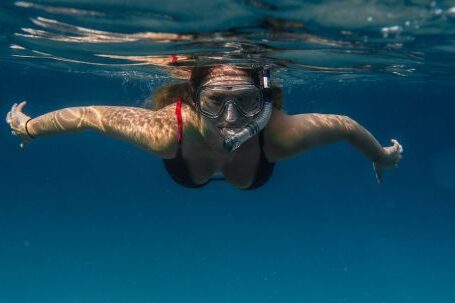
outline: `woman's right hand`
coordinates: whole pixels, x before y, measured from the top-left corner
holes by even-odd
[[[31,118],[22,112],[26,104],[26,101],[24,101],[19,104],[15,103],[12,107],[8,113],[6,117],[6,122],[10,125],[12,135],[16,135],[21,137],[21,141],[20,145],[22,149],[26,144],[30,141],[31,137],[26,128],[26,124]]]
[[[383,148],[383,155],[378,159],[373,162],[373,165],[378,183],[382,183],[382,177],[384,169],[391,169],[397,167],[398,163],[402,158],[403,148],[397,140],[393,139],[391,141],[391,146]]]

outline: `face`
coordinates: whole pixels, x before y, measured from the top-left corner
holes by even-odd
[[[254,107],[248,107],[248,101],[241,99],[240,95],[249,96],[245,93],[249,86],[254,88],[254,81],[246,72],[230,67],[220,67],[212,71],[207,80],[203,85],[205,87],[211,87],[204,94],[208,98],[204,98],[204,107],[216,113],[221,108],[220,114],[216,117],[207,117],[201,114],[202,134],[211,147],[217,150],[224,150],[223,143],[225,139],[235,134],[255,119],[256,115],[245,115],[244,109],[249,109]],[[230,102],[230,95],[232,95],[232,100],[237,100],[234,102]],[[223,100],[221,105],[220,100]]]

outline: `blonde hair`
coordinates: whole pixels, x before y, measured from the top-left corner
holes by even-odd
[[[190,82],[166,84],[160,87],[148,98],[144,100],[143,107],[153,110],[158,110],[176,102],[179,97],[182,101],[194,108],[194,98],[195,92],[200,85],[202,84],[209,74],[211,67],[200,67],[198,68],[194,68],[191,74]],[[283,96],[282,89],[278,87],[272,87],[271,90],[272,101],[275,108],[280,110],[283,106]],[[260,70],[256,69],[248,69],[249,74],[254,80],[257,85],[261,82],[258,76]]]

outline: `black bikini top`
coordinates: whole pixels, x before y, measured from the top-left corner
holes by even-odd
[[[179,143],[176,157],[172,159],[163,159],[164,165],[169,174],[176,183],[188,188],[198,188],[204,186],[212,180],[210,180],[202,184],[196,184],[192,179],[187,165],[182,153],[183,129],[181,113],[181,108],[182,100],[179,98],[176,103],[176,116],[178,123],[178,143]],[[263,150],[264,140],[263,130],[259,133],[260,157],[256,173],[255,179],[252,185],[244,189],[248,190],[255,189],[265,184],[270,178],[274,169],[275,163],[268,161]],[[221,179],[213,179],[217,181]]]

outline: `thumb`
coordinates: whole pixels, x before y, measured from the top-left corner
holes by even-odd
[[[16,110],[22,112],[23,112],[23,110],[27,103],[25,102],[27,101],[25,101],[21,102],[17,107]]]

